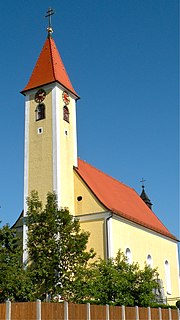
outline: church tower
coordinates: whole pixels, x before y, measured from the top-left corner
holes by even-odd
[[[27,207],[26,200],[32,190],[38,191],[39,196],[44,205],[47,192],[55,191],[57,195],[58,207],[68,207],[70,212],[74,214],[74,188],[73,167],[77,165],[77,148],[76,125],[76,102],[79,97],[75,91],[71,83],[67,73],[52,36],[52,29],[50,24],[48,29],[48,35],[31,76],[28,83],[22,91],[25,98],[25,141],[24,164],[24,215],[26,215]]]

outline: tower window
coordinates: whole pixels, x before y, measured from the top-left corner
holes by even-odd
[[[69,110],[67,106],[64,106],[63,109],[63,119],[67,122],[69,123]]]
[[[45,119],[45,105],[42,103],[40,104],[36,107],[35,113],[36,111],[36,121],[38,121],[44,119]]]
[[[43,128],[41,127],[39,128],[38,129],[38,134],[42,134],[43,132]]]

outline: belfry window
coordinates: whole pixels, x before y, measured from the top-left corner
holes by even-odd
[[[36,121],[38,121],[44,119],[45,119],[45,105],[42,103],[40,104],[36,107],[35,113],[36,111]]]
[[[63,109],[63,119],[67,122],[69,123],[69,110],[67,106],[64,106]]]

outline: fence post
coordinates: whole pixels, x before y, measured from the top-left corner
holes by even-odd
[[[138,306],[135,306],[135,319],[138,320],[139,320],[139,311]]]
[[[180,318],[180,309],[178,307],[177,309],[177,319],[179,320]]]
[[[159,314],[159,320],[162,320],[162,316],[161,307],[158,308]]]
[[[66,301],[64,301],[64,320],[68,320],[68,302]]]
[[[87,303],[87,320],[91,320],[90,307],[90,303]]]
[[[36,302],[36,320],[41,320],[41,300],[37,299]]]
[[[168,308],[169,320],[172,320],[172,317],[171,308]]]
[[[106,304],[106,320],[109,320],[109,306],[110,305]]]
[[[126,320],[125,313],[125,307],[126,306],[122,305],[122,320]]]
[[[149,307],[147,308],[148,314],[148,320],[151,320],[151,308]]]
[[[11,301],[7,300],[6,303],[6,320],[11,320]]]

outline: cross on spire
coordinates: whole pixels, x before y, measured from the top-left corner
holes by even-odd
[[[48,18],[48,27],[47,28],[48,34],[50,37],[53,31],[53,29],[51,23],[51,16],[55,13],[54,9],[51,8],[50,7],[46,13],[45,17]]]
[[[142,187],[144,190],[144,183],[146,180],[145,181],[143,177],[141,181],[140,182],[142,183]]]

